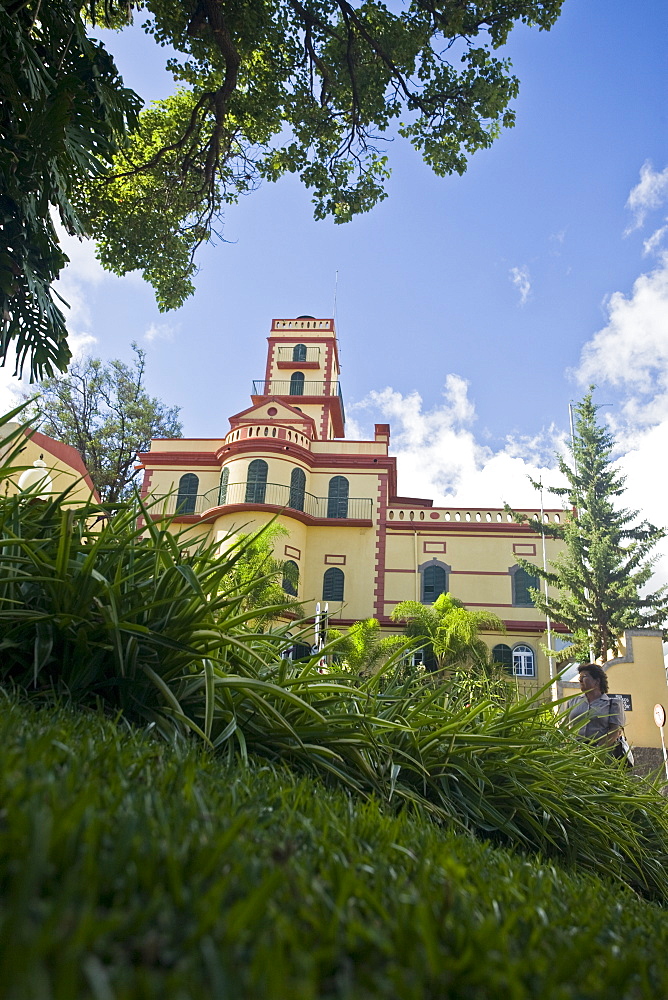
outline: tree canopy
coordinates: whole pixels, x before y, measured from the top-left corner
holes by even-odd
[[[472,664],[486,666],[490,659],[488,647],[480,635],[481,630],[505,631],[504,624],[494,613],[487,611],[471,611],[459,600],[448,593],[441,593],[432,606],[411,600],[400,602],[392,613],[393,620],[406,622],[406,631],[409,636],[422,640],[433,660],[436,669],[440,670],[467,667]]]
[[[523,559],[518,560],[526,570],[546,581],[557,592],[547,595],[538,590],[532,590],[536,608],[568,628],[573,640],[571,651],[580,660],[598,659],[603,662],[618,652],[620,639],[625,629],[644,627],[663,628],[668,616],[668,595],[666,586],[654,592],[646,588],[652,576],[652,551],[667,532],[645,521],[634,524],[639,512],[621,508],[618,500],[625,491],[625,477],[621,476],[613,461],[614,440],[610,431],[597,421],[598,404],[593,403],[593,385],[581,402],[575,406],[576,417],[570,464],[558,455],[559,469],[568,482],[567,486],[550,488],[548,492],[567,500],[571,510],[562,525],[538,521],[521,514],[514,514],[516,521],[530,524],[537,533],[564,540],[564,549],[546,570]]]
[[[68,373],[47,379],[41,384],[39,397],[32,394],[26,398],[34,399],[31,410],[32,419],[39,422],[43,432],[75,448],[79,451],[103,502],[114,503],[131,495],[136,474],[135,466],[137,452],[147,451],[152,437],[180,437],[182,433],[178,407],[168,407],[155,397],[151,397],[144,388],[145,352],[133,344],[135,358],[131,366],[117,359],[106,363],[97,358],[89,357],[71,366]]]
[[[131,3],[72,0],[0,0],[2,85],[0,167],[3,184],[3,244],[0,248],[0,290],[4,298],[3,358],[13,341],[21,363],[29,356],[33,376],[64,367],[68,359],[62,316],[53,301],[49,286],[65,262],[48,211],[54,207],[68,231],[94,237],[103,265],[119,275],[138,268],[154,287],[160,309],[178,307],[193,290],[196,247],[215,236],[223,206],[264,181],[295,173],[312,193],[316,217],[345,222],[384,198],[388,173],[387,141],[396,133],[410,142],[438,175],[464,172],[469,155],[490,145],[501,129],[515,122],[510,103],[519,90],[508,60],[497,55],[517,21],[549,30],[557,18],[564,0],[414,0],[400,4],[335,0],[159,0]],[[123,87],[108,51],[89,37],[97,22],[120,29],[134,6],[155,42],[174,51],[167,64],[178,87],[173,95],[148,107],[137,117],[138,97]]]

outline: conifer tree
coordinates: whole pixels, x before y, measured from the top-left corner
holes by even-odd
[[[654,592],[645,592],[645,586],[650,580],[655,559],[650,553],[667,532],[645,521],[634,525],[638,512],[618,507],[617,500],[625,491],[625,478],[619,474],[611,457],[614,443],[611,433],[597,422],[598,405],[592,400],[592,387],[575,409],[576,417],[574,437],[571,447],[571,465],[559,456],[559,468],[569,485],[548,489],[554,495],[566,498],[571,509],[563,524],[544,523],[520,514],[513,514],[518,522],[527,523],[539,533],[564,540],[564,549],[547,570],[524,560],[518,560],[526,570],[544,580],[559,593],[555,596],[532,590],[536,608],[568,628],[573,640],[572,652],[579,659],[594,658],[602,662],[619,653],[619,641],[625,629],[647,627],[662,628],[668,617],[668,596],[665,586]]]

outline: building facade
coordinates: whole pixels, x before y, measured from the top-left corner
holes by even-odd
[[[403,599],[432,603],[441,592],[448,591],[472,609],[490,609],[505,622],[507,633],[485,636],[496,655],[527,685],[536,687],[550,679],[548,663],[539,646],[545,641],[546,621],[532,605],[528,587],[537,584],[519,566],[518,557],[542,561],[541,537],[499,509],[434,506],[432,500],[397,495],[396,459],[389,454],[390,425],[377,423],[372,441],[347,441],[334,320],[304,316],[272,320],[264,377],[253,383],[250,407],[230,417],[228,433],[212,439],[153,440],[150,451],[140,456],[144,471],[143,495],[165,498],[159,509],[175,515],[174,529],[190,526],[197,536],[222,542],[233,532],[253,530],[275,517],[288,532],[275,556],[294,564],[298,576],[297,595],[310,614],[318,601],[329,603],[330,625],[340,628],[373,615],[387,630],[399,630],[389,616]],[[548,510],[543,516],[557,522],[563,518],[563,510]],[[555,553],[555,541],[545,539],[549,557]]]

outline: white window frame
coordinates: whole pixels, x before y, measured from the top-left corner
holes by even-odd
[[[536,677],[536,660],[534,651],[528,644],[522,643],[514,646],[512,650],[513,664],[513,675],[519,677]]]

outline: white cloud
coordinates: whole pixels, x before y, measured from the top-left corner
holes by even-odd
[[[640,511],[639,519],[646,519],[658,526],[668,526],[666,499],[668,495],[668,468],[664,459],[668,452],[668,417],[653,426],[639,431],[629,428],[617,438],[624,452],[618,462],[622,473],[626,476],[625,491],[622,501],[626,508]],[[655,582],[668,583],[668,539],[664,539],[657,547],[658,558],[655,568]]]
[[[630,293],[615,292],[607,302],[608,322],[583,348],[579,366],[573,374],[583,385],[592,382],[600,386],[595,398],[615,403],[605,417],[615,437],[620,470],[626,477],[625,492],[621,499],[622,506],[640,511],[639,517],[661,526],[668,526],[667,499],[668,495],[668,407],[668,253],[664,252],[655,268],[637,278]],[[654,584],[668,582],[668,538],[658,545]],[[648,204],[658,186],[647,182],[644,187]],[[663,175],[668,183],[668,169]]]
[[[13,367],[10,362],[0,369],[0,413],[4,414],[10,411],[20,403],[22,390],[27,386],[12,375]]]
[[[173,340],[178,327],[172,324],[164,323],[152,323],[146,331],[144,335],[145,339],[150,343],[160,340],[169,341]]]
[[[535,507],[539,500],[538,494],[529,481],[529,476],[550,485],[558,485],[559,477],[554,468],[554,452],[561,442],[554,428],[534,438],[510,438],[498,452],[478,442],[470,428],[475,418],[474,406],[468,397],[468,383],[460,377],[452,374],[446,377],[442,404],[425,411],[422,398],[416,391],[405,396],[390,387],[371,394],[351,408],[357,412],[372,410],[377,420],[391,420],[391,453],[397,457],[398,494],[433,499],[436,504],[501,507],[506,501],[517,507]],[[365,437],[362,427],[357,425],[348,429]],[[550,501],[546,493],[545,506],[561,506]]]
[[[61,244],[70,261],[62,271],[60,277],[54,284],[54,289],[66,302],[68,306],[62,306],[66,319],[68,334],[68,341],[74,358],[81,356],[96,339],[92,332],[94,324],[91,308],[91,290],[102,283],[122,283],[126,287],[128,282],[143,285],[143,280],[138,271],[120,278],[105,270],[95,256],[94,242],[87,239],[82,240],[67,234],[60,224],[56,222],[56,227]]]
[[[512,283],[518,290],[520,294],[520,304],[523,305],[527,302],[531,291],[531,284],[529,271],[528,267],[525,265],[521,267],[514,267],[510,269],[510,279]]]
[[[659,252],[663,249],[662,245],[665,237],[668,232],[668,225],[664,225],[659,228],[649,237],[643,242],[643,255],[647,256]]]
[[[584,346],[575,376],[582,384],[606,382],[622,391],[620,399],[626,420],[635,425],[649,425],[668,417],[668,254],[663,254],[656,269],[637,278],[630,295],[615,291],[607,303],[608,323]]]
[[[647,214],[654,209],[658,208],[664,201],[668,200],[668,166],[661,172],[655,171],[650,162],[646,161],[640,169],[640,181],[630,192],[626,205],[634,213],[634,222],[626,229],[627,234],[639,228],[644,224]]]

